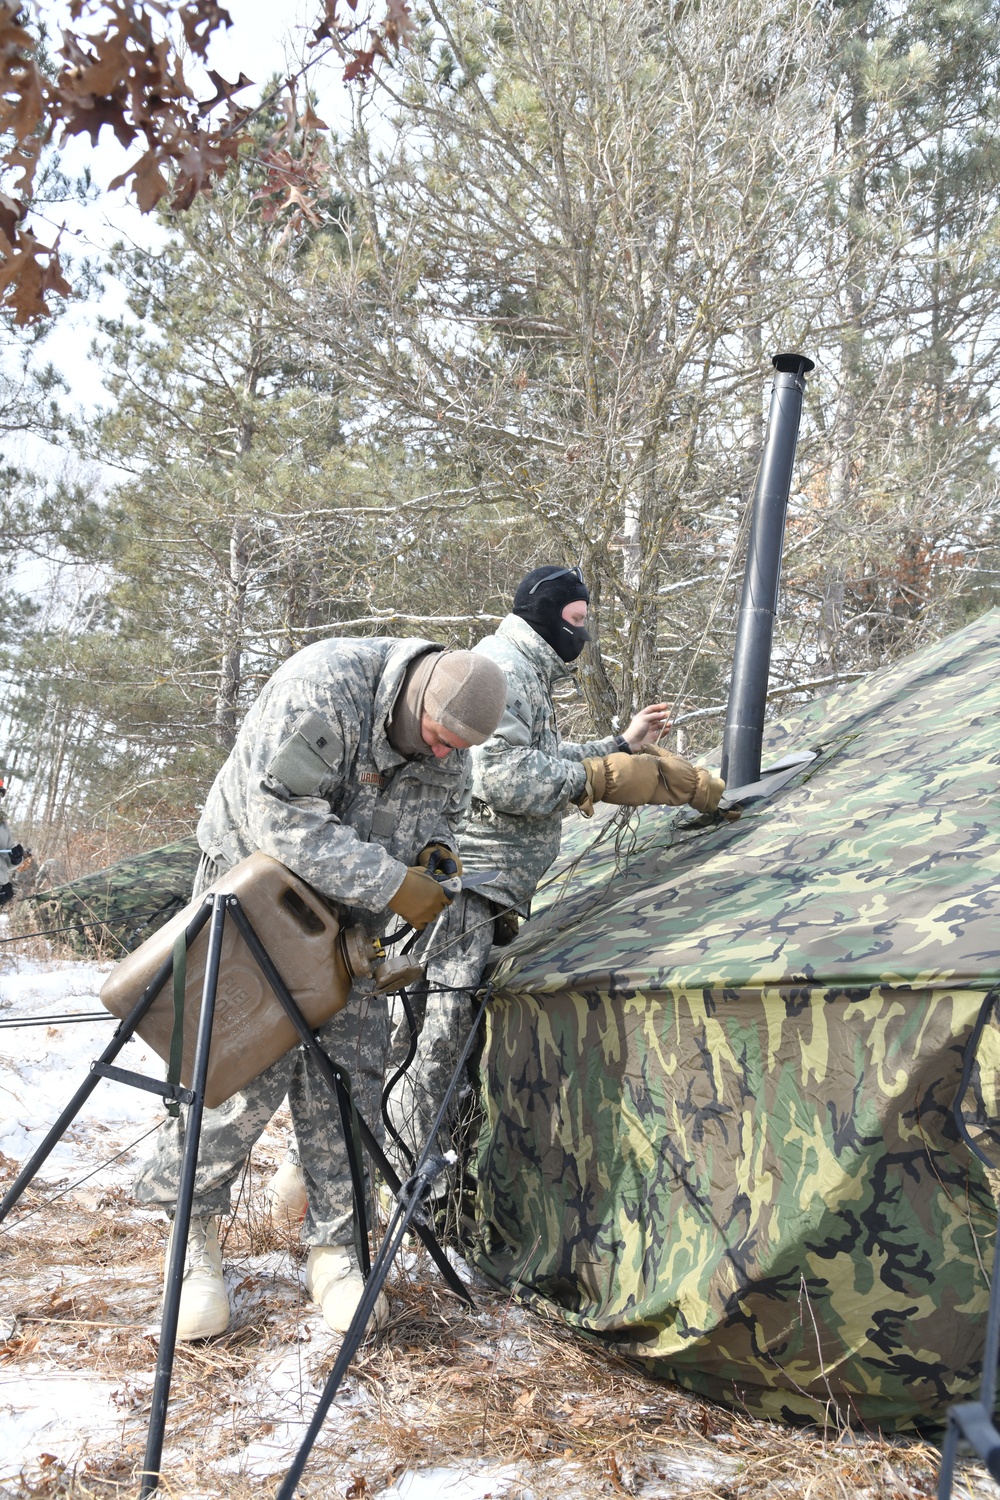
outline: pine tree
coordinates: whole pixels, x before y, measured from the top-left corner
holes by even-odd
[[[829,11],[831,59],[828,81],[836,106],[833,148],[838,163],[823,234],[827,257],[826,358],[828,419],[825,431],[826,489],[818,491],[807,524],[820,526],[819,565],[799,579],[800,603],[820,593],[818,649],[832,666],[869,666],[913,645],[924,629],[941,629],[951,616],[951,600],[966,587],[997,491],[992,455],[992,391],[998,377],[1000,158],[996,138],[1000,74],[1000,7],[988,0],[926,1],[903,8],[851,0]]]

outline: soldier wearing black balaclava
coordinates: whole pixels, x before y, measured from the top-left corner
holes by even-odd
[[[578,568],[571,569],[542,567],[534,570],[523,579],[514,596],[512,614],[527,622],[567,665],[577,659],[590,637],[584,624],[573,624],[564,614],[567,606],[576,603],[589,604],[589,591]]]
[[[574,803],[587,813],[599,799],[629,805],[700,798],[705,806],[717,804],[723,784],[675,755],[638,753],[668,727],[669,705],[660,702],[637,711],[623,731],[586,744],[560,738],[551,689],[564,678],[590,638],[586,626],[590,595],[580,569],[554,564],[535,568],[518,584],[511,613],[474,649],[499,664],[507,681],[507,709],[494,734],[473,752],[472,811],[460,835],[459,850],[465,871],[500,870],[488,891],[463,893],[442,916],[429,938],[425,1017],[414,1062],[391,1096],[390,1115],[396,1129],[417,1153],[423,1147],[470,1026],[470,997],[477,989],[496,929],[509,940],[519,916],[525,916],[535,888],[559,851],[563,814]]]

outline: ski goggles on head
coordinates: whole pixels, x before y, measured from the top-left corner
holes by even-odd
[[[528,591],[529,596],[533,594],[538,587],[564,576],[574,576],[582,586],[584,582],[582,571],[580,567],[558,569],[537,580]]]

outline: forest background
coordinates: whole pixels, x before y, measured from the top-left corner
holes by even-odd
[[[522,572],[539,562],[581,565],[591,586],[593,629],[563,721],[568,733],[605,732],[643,701],[672,700],[679,749],[705,753],[720,742],[744,550],[775,351],[798,349],[812,358],[788,532],[769,702],[773,713],[899,657],[1000,602],[996,386],[1000,365],[1000,0],[913,0],[909,3],[706,0],[673,6],[639,0],[435,0],[415,6],[410,37],[370,78],[345,85],[336,128],[318,129],[308,72],[293,107],[265,106],[225,175],[186,209],[156,208],[160,233],[72,269],[73,298],[96,298],[103,277],[124,288],[121,314],[94,318],[93,368],[108,397],[84,413],[45,355],[44,327],[3,326],[2,431],[40,436],[59,461],[2,470],[3,621],[1,741],[16,834],[71,875],[187,834],[247,707],[281,659],[330,634],[416,635],[467,646],[494,629]],[[76,188],[59,178],[57,152],[44,181],[53,203]]]

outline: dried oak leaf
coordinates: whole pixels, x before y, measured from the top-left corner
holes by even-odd
[[[130,77],[136,65],[148,58],[152,48],[144,43],[147,38],[135,34],[136,16],[125,14],[123,6],[118,8],[115,22],[103,36],[77,38],[64,29],[62,53],[66,60],[55,87],[64,98],[101,98],[116,91],[124,80]]]
[[[99,133],[103,125],[110,125],[118,141],[124,146],[129,146],[138,134],[126,117],[126,102],[122,99],[103,98],[86,103],[72,104],[66,112],[62,138],[64,143],[71,135],[89,133],[93,145],[97,144]]]
[[[136,198],[142,212],[149,212],[169,190],[169,184],[160,169],[160,156],[158,150],[154,147],[148,150],[131,166],[109,184],[109,191],[125,185],[131,176],[134,180],[134,189]]]
[[[300,188],[289,187],[285,198],[274,210],[275,217],[294,206],[295,210],[295,217],[301,216],[317,227],[321,222],[320,216],[316,213],[314,203],[305,197]]]
[[[203,115],[207,114],[219,103],[230,99],[239,91],[252,86],[253,82],[242,71],[236,83],[228,83],[217,71],[209,69],[207,74],[216,91],[214,97],[208,100],[200,102],[198,106],[199,113]]]
[[[193,143],[177,160],[177,172],[171,205],[174,209],[181,210],[188,208],[199,193],[209,191],[215,178],[222,174],[238,154],[239,148],[247,139],[246,135],[217,137],[200,130],[193,138]]]
[[[337,15],[338,0],[325,0],[322,17],[310,40],[310,45],[315,46],[326,40],[335,40],[345,30]],[[352,11],[356,10],[357,0],[347,0]]]
[[[352,59],[345,67],[343,74],[343,78],[345,82],[368,78],[373,74],[376,57],[386,57],[385,50],[376,39],[368,50],[358,49],[354,51]]]
[[[50,314],[50,310],[45,299],[49,291],[68,296],[72,290],[63,275],[57,249],[40,244],[29,229],[19,229],[10,251],[0,259],[0,288],[3,292],[2,305],[14,312],[15,325],[24,326]],[[47,263],[43,264],[42,257],[48,257]]]
[[[313,110],[311,105],[307,103],[301,118],[301,125],[304,132],[325,131],[329,129],[328,125],[317,116]]]
[[[7,254],[12,249],[18,227],[26,212],[26,205],[0,192],[0,254]]]
[[[208,44],[212,34],[221,25],[229,28],[233,25],[230,13],[212,0],[191,0],[179,12],[182,27],[187,44],[196,55],[204,59],[207,53]]]
[[[45,107],[45,96],[42,76],[33,61],[19,63],[12,67],[6,66],[8,59],[4,54],[0,60],[2,78],[0,89],[4,94],[14,93],[13,101],[4,100],[2,114],[3,129],[10,132],[18,141],[22,141],[36,130],[43,120]]]
[[[397,49],[415,32],[416,28],[407,0],[387,0],[386,13],[382,28],[387,40]]]
[[[15,190],[26,194],[30,192],[43,143],[43,138],[40,133],[30,137],[27,141],[13,145],[3,158],[4,164],[14,170],[21,169],[22,176],[13,184]]]

